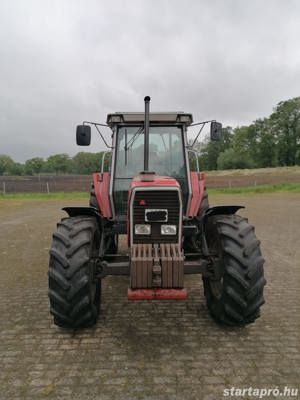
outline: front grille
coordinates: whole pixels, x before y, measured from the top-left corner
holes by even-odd
[[[179,200],[180,192],[177,190],[149,190],[143,191],[136,191],[134,195],[132,216],[133,224],[149,224],[149,222],[145,222],[145,210],[154,209],[156,210],[163,209],[168,211],[168,222],[151,222],[151,235],[135,235],[133,228],[133,243],[178,243],[180,210],[180,198]],[[177,234],[173,236],[171,235],[161,235],[161,224],[176,225],[177,227]]]

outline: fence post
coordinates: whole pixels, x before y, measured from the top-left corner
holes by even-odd
[[[230,179],[228,183],[229,185],[229,189],[231,189],[232,185],[231,186],[231,181]]]
[[[48,181],[46,184],[47,188],[47,192],[49,196],[50,193],[49,184]]]
[[[6,186],[4,180],[3,182],[3,195],[7,194],[6,193]]]

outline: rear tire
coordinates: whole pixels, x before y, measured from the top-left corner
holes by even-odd
[[[219,260],[219,276],[216,278],[204,278],[204,291],[208,308],[213,318],[222,323],[229,325],[244,325],[254,322],[260,315],[260,308],[264,303],[263,290],[266,283],[263,267],[264,261],[260,249],[260,243],[254,232],[254,227],[248,224],[248,220],[237,215],[218,215],[209,218],[206,227],[206,236],[207,242],[210,252],[216,254]]]
[[[99,312],[101,288],[101,280],[94,280],[94,266],[92,258],[97,256],[100,242],[100,234],[98,224],[94,217],[82,216],[78,216],[63,219],[57,225],[57,230],[53,235],[53,242],[50,250],[49,273],[49,289],[50,311],[54,318],[54,323],[60,327],[72,329],[91,326],[95,324],[97,320]]]

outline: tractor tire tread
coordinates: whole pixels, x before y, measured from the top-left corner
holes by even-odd
[[[97,220],[93,217],[87,216],[77,216],[63,219],[57,226],[57,231],[53,236],[53,241],[50,251],[49,272],[49,289],[50,311],[54,318],[54,323],[59,326],[65,328],[74,329],[93,325],[96,321],[99,313],[100,295],[100,281],[92,283],[91,262],[94,237],[99,233]],[[95,290],[90,289],[94,284]]]
[[[215,233],[218,237],[222,251],[224,273],[223,276],[223,288],[221,298],[215,298],[210,288],[209,278],[204,279],[205,293],[208,307],[212,315],[217,321],[230,325],[245,325],[254,321],[260,314],[259,309],[264,302],[263,291],[266,281],[264,277],[263,266],[264,260],[261,254],[260,247],[260,241],[256,238],[253,226],[248,224],[248,220],[239,216],[235,215],[220,215],[212,216],[210,222],[212,225]]]

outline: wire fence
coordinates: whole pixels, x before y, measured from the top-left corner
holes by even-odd
[[[92,178],[91,175],[40,175],[38,176],[26,176],[22,177],[10,176],[0,176],[0,193],[4,194],[25,193],[45,193],[68,192],[89,192]],[[250,187],[263,185],[289,183],[300,183],[300,175],[287,175],[281,176],[267,175],[243,175],[209,176],[209,173],[205,177],[206,186],[209,188],[227,188]]]
[[[91,176],[74,175],[56,176],[39,176],[17,177],[4,176],[0,177],[0,190],[3,194],[26,193],[42,193],[71,192],[85,192],[90,190]]]

